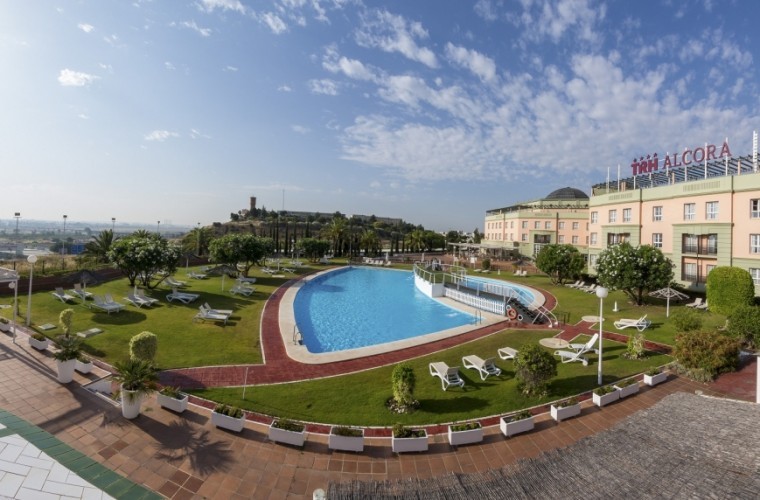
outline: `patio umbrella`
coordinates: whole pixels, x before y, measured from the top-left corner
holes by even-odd
[[[662,289],[654,291],[649,293],[650,296],[657,298],[662,298],[666,299],[666,317],[669,317],[669,305],[671,299],[680,300],[685,300],[689,298],[689,296],[670,287],[667,287]]]
[[[80,283],[83,287],[83,291],[86,292],[86,288],[87,284],[97,284],[104,281],[102,276],[95,271],[85,269],[77,272],[67,277],[66,281],[70,283]]]

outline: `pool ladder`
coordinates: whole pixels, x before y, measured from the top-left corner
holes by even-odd
[[[294,325],[292,338],[293,344],[298,345],[302,345],[303,341],[303,337],[301,333],[298,329],[296,325]]]

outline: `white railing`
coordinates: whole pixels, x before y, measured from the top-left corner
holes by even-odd
[[[506,303],[489,298],[474,295],[451,288],[446,287],[444,292],[445,296],[457,301],[485,311],[503,316],[505,313],[505,304]]]

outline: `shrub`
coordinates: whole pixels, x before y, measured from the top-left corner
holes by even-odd
[[[409,428],[400,423],[396,423],[393,427],[393,436],[396,438],[417,438],[426,436],[424,429],[417,429]]]
[[[645,351],[644,347],[645,343],[645,337],[643,332],[638,332],[629,336],[627,344],[626,352],[624,354],[625,357],[629,359],[642,359],[645,355]]]
[[[558,402],[554,405],[558,408],[563,408],[571,406],[578,404],[578,399],[575,397],[571,397],[571,398],[561,401]]]
[[[482,425],[478,422],[467,422],[469,423],[457,424],[452,424],[450,429],[454,432],[459,432],[463,431],[479,429]]]
[[[75,360],[79,357],[81,349],[81,340],[78,338],[65,335],[60,335],[56,337],[55,342],[59,350],[53,354],[53,358],[61,362]]]
[[[735,308],[741,305],[751,305],[754,301],[754,285],[751,274],[747,270],[736,267],[718,266],[708,274],[706,284],[706,294],[712,311],[729,316]]]
[[[157,349],[157,339],[156,335],[148,331],[144,331],[130,339],[129,348],[131,359],[140,359],[148,361],[152,361],[154,359]]]
[[[632,378],[625,379],[614,384],[618,387],[622,388],[639,383],[636,379],[632,377]]]
[[[298,422],[288,419],[278,419],[273,422],[273,427],[283,430],[295,432],[302,432],[304,429],[304,425]]]
[[[182,395],[179,387],[164,386],[160,391],[160,394],[169,397],[176,399],[182,399],[183,395]]]
[[[36,333],[32,335],[32,338],[38,341],[43,341],[47,340],[47,337],[44,335],[40,333]]]
[[[698,311],[692,309],[684,308],[682,309],[678,309],[671,314],[670,318],[678,332],[690,332],[699,330],[702,326],[702,318]]]
[[[364,434],[361,429],[345,426],[337,426],[332,429],[332,435],[351,437],[360,437]]]
[[[602,396],[613,392],[617,389],[611,386],[603,386],[594,390],[593,392],[599,396]]]
[[[481,268],[485,270],[490,270],[491,262],[491,260],[487,258],[481,261]]]
[[[717,332],[696,332],[698,333],[677,334],[672,356],[676,359],[676,366],[679,372],[698,381],[706,382],[712,380],[721,373],[734,371],[738,365],[740,344],[739,340]]]
[[[244,416],[243,410],[237,407],[224,404],[219,404],[215,407],[214,412],[234,418],[240,418]]]
[[[63,332],[64,336],[69,336],[74,310],[70,308],[68,308],[61,311],[59,315],[59,323]]]
[[[513,422],[526,419],[532,417],[532,413],[528,409],[524,409],[511,415],[506,418],[507,422]]]
[[[653,367],[646,371],[646,375],[653,376],[655,376],[663,372],[661,370],[659,367]]]
[[[732,336],[738,339],[750,348],[754,348],[760,345],[760,307],[742,304],[736,307],[728,318],[728,322],[727,333]]]
[[[393,397],[397,405],[404,408],[413,406],[415,402],[413,395],[416,383],[416,378],[413,370],[410,365],[403,363],[395,366],[392,375]]]
[[[528,344],[520,350],[514,362],[515,370],[515,376],[518,381],[518,387],[523,394],[530,396],[545,396],[548,392],[548,381],[557,375],[557,360],[547,351],[536,344]]]

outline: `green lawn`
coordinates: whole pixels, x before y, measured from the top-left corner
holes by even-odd
[[[550,386],[550,396],[541,399],[524,397],[517,391],[512,362],[498,360],[497,364],[503,371],[502,375],[482,381],[476,371],[461,369],[461,358],[469,353],[484,357],[495,356],[498,348],[509,346],[519,349],[527,343],[537,343],[541,338],[552,336],[557,332],[541,332],[521,330],[505,330],[494,335],[434,354],[408,361],[414,370],[417,379],[415,395],[422,405],[419,410],[409,415],[395,415],[384,409],[384,404],[391,395],[391,374],[393,366],[382,367],[354,374],[304,382],[246,387],[246,400],[242,400],[242,388],[220,388],[192,391],[200,396],[276,416],[285,416],[296,419],[336,424],[373,425],[390,425],[396,422],[411,424],[448,422],[507,412],[544,403],[592,389],[597,386],[597,355],[589,354],[590,364],[585,367],[580,363],[558,364],[558,376]],[[611,383],[621,378],[640,373],[651,367],[666,364],[671,360],[668,356],[651,354],[646,359],[634,361],[623,358],[624,344],[604,341],[604,383]],[[465,388],[452,388],[442,392],[440,379],[430,376],[427,363],[444,360],[449,366],[460,366],[460,372],[466,383]],[[587,336],[577,340],[586,341]]]

